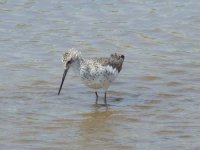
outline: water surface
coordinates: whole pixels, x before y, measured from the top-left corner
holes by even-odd
[[[97,150],[106,149],[115,150],[119,149],[152,150],[200,149],[199,141],[200,137],[200,91],[200,31],[200,4],[198,0],[182,1],[177,0],[159,1],[131,0],[120,1],[116,0],[103,1],[91,0],[75,1],[53,0],[22,0],[18,1],[0,0],[0,72],[0,149],[17,149],[21,150],[32,149],[48,150],[53,149],[93,149]],[[68,73],[61,95],[57,96],[58,89],[63,71],[61,60],[62,53],[72,47],[80,50],[85,57],[108,56],[114,52],[123,53],[126,57],[122,71],[115,83],[110,88],[107,95],[110,106],[106,108],[101,106],[95,107],[95,94],[88,90],[72,72]],[[103,103],[103,92],[98,102]]]

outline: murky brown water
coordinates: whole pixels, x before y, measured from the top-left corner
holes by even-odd
[[[118,149],[151,150],[178,150],[182,149],[195,150],[200,149],[200,41],[200,4],[198,0],[182,1],[175,0],[161,1],[130,0],[120,1],[115,0],[103,1],[91,0],[75,1],[53,0],[22,0],[18,1],[10,0],[0,0],[0,78],[0,149],[15,149],[20,150],[35,149],[46,150],[65,149],[76,150],[80,149],[97,150],[107,149],[114,150]],[[113,84],[108,92],[108,101],[111,106],[107,108],[100,106],[95,108],[95,95],[88,90],[71,71],[68,75],[61,96],[56,96],[63,71],[61,61],[61,56],[64,51],[72,47],[80,49],[85,57],[101,56],[108,56],[113,52],[117,51],[125,54],[126,58],[123,69],[117,81]],[[103,94],[99,102],[103,103]]]

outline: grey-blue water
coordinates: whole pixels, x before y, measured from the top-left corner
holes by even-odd
[[[200,149],[200,38],[200,0],[167,0],[163,1],[155,0],[109,0],[105,1],[91,0],[0,0],[0,122],[0,150],[25,150],[29,149],[48,150],[58,150],[63,149],[76,150],[80,149],[95,150],[105,149],[112,150],[120,149],[133,150],[196,150]],[[57,94],[63,71],[63,66],[61,62],[61,57],[64,51],[72,47],[81,51],[84,57],[108,56],[114,52],[123,53],[126,57],[122,71],[117,80],[113,83],[108,92],[107,97],[110,106],[106,108],[102,106],[94,107],[95,95],[80,82],[79,77],[70,72],[67,76],[61,95]],[[99,102],[103,104],[103,93],[101,93]]]

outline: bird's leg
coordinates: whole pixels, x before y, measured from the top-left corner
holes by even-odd
[[[99,93],[95,92],[96,96],[96,106],[98,102],[98,94]]]
[[[107,107],[107,101],[106,96],[106,92],[105,90],[104,101],[104,102]]]

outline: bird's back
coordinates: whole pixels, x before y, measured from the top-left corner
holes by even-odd
[[[120,54],[114,53],[116,54],[111,54],[110,57],[106,58],[107,57],[103,58],[105,57],[98,58],[94,58],[93,61],[95,61],[103,66],[110,66],[118,71],[118,73],[121,71],[122,67],[122,65],[124,61],[125,56]]]

